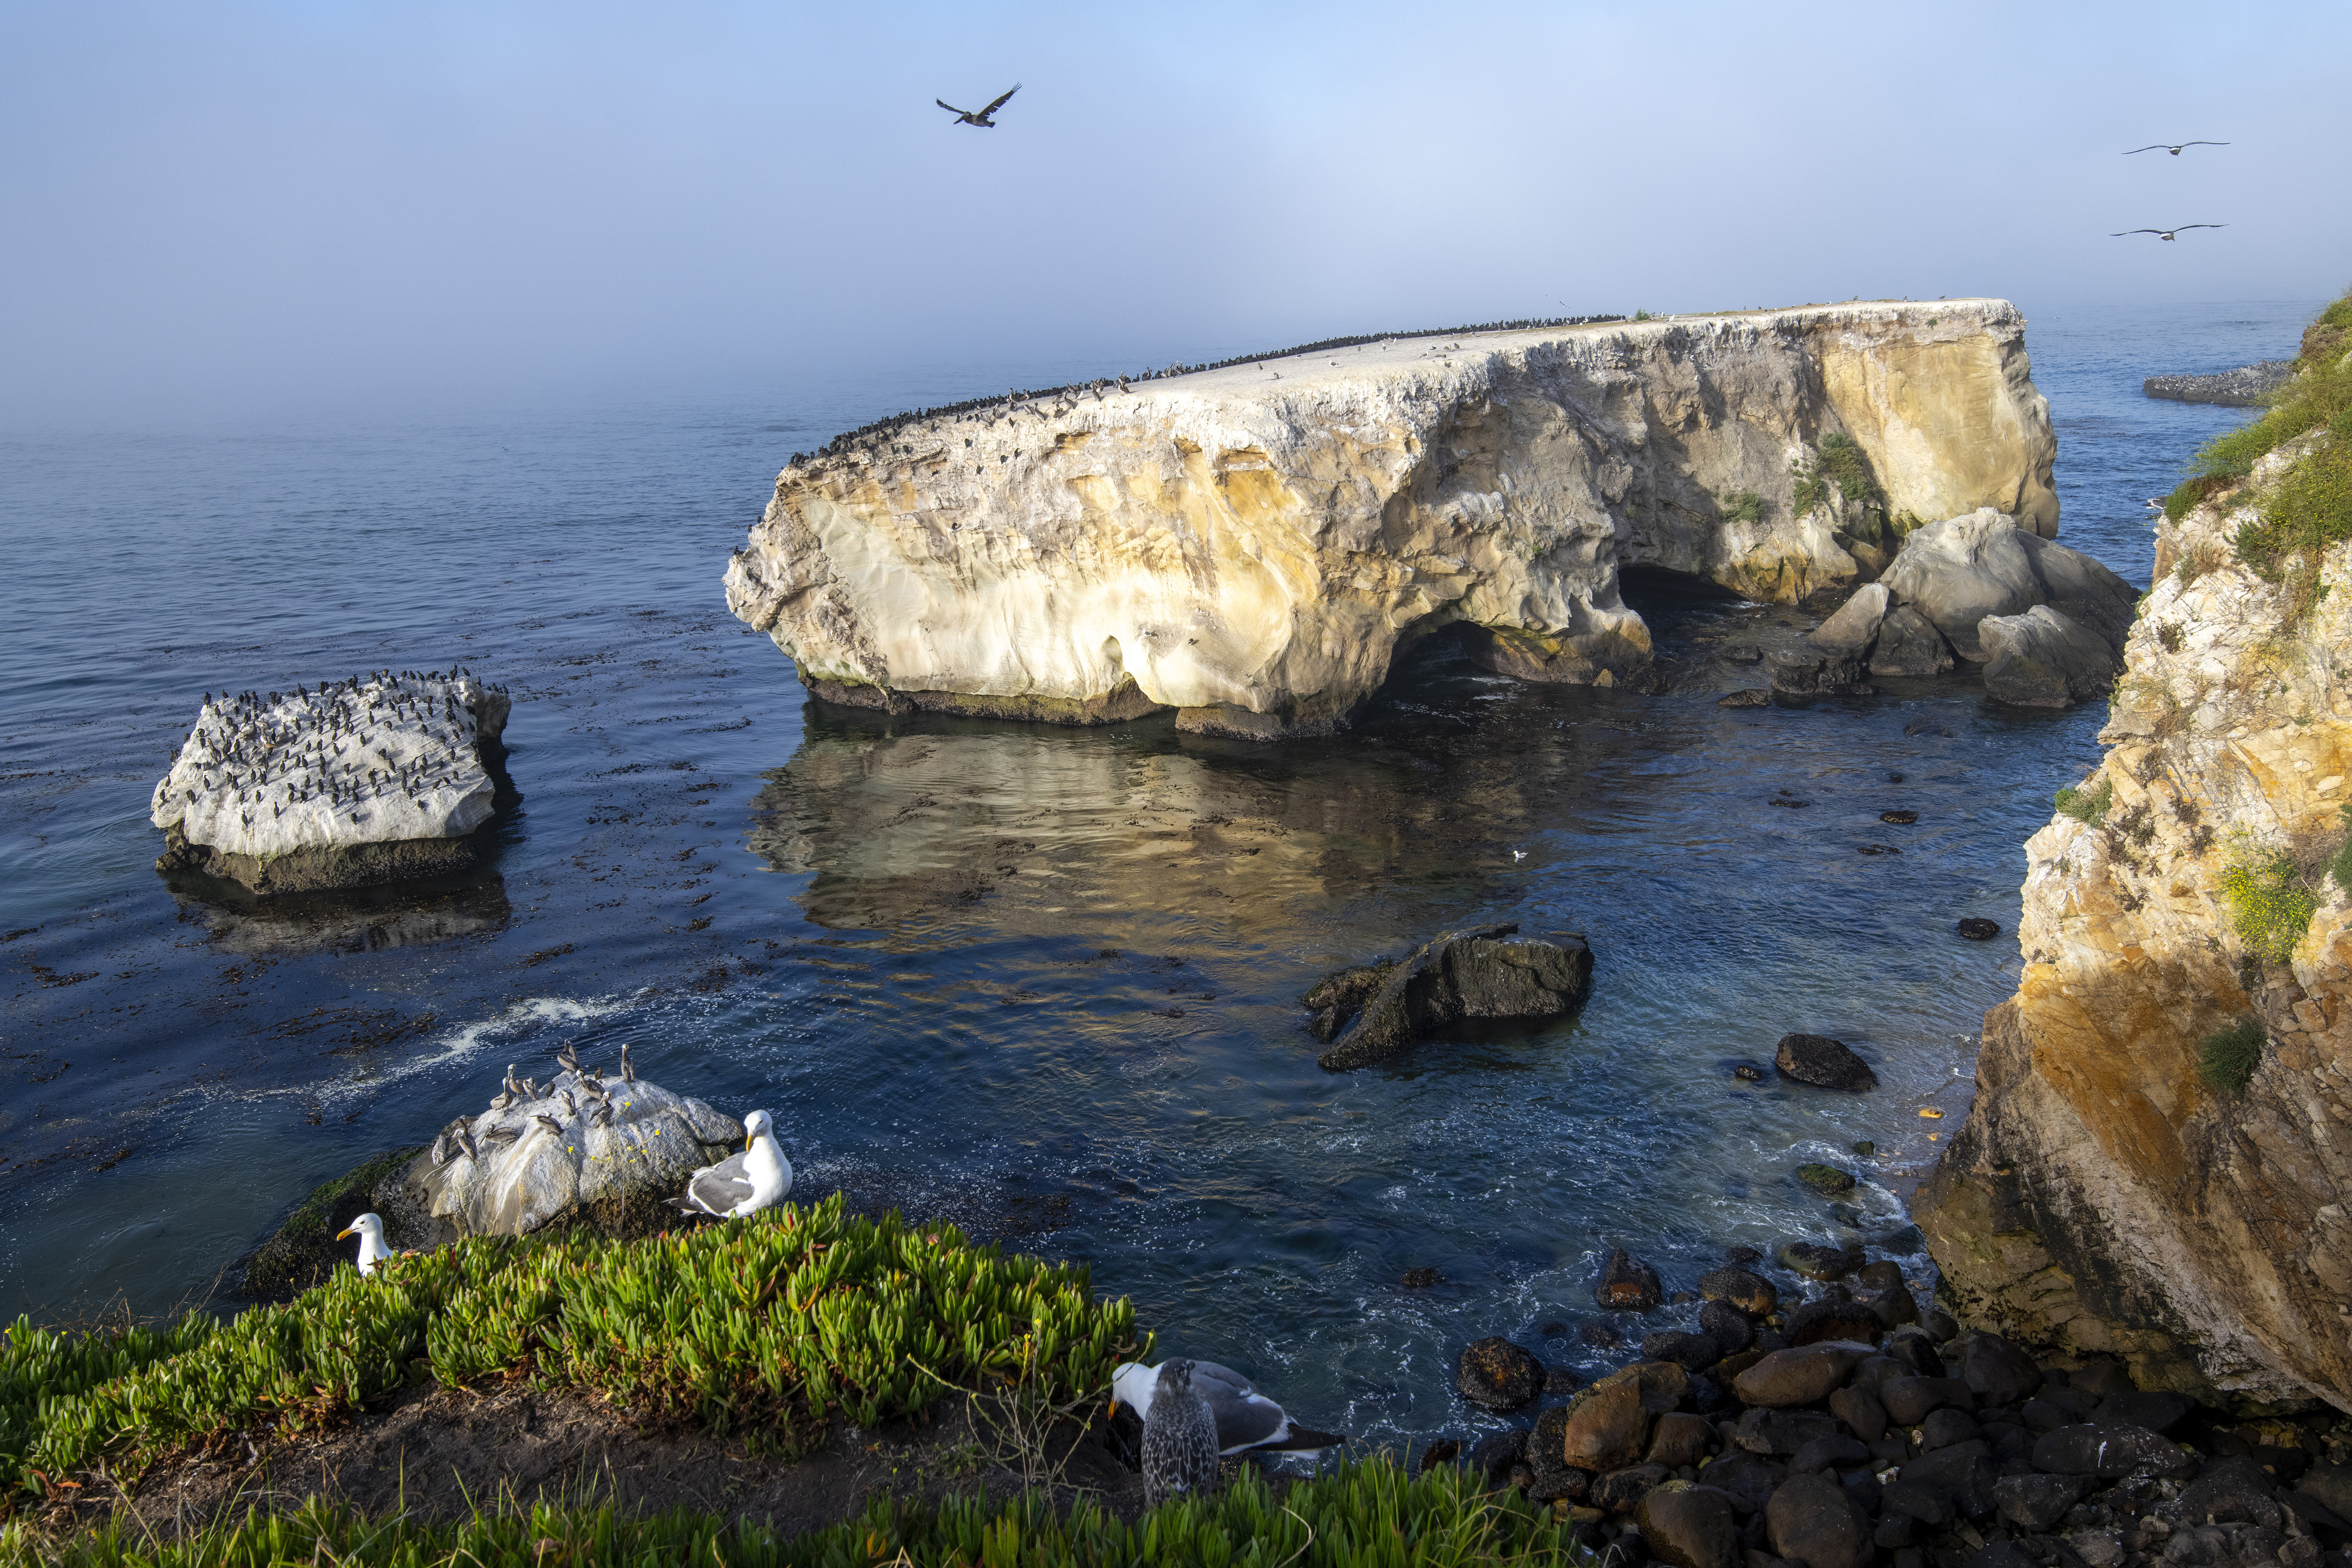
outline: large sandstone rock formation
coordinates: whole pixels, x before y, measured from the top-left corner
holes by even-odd
[[[2124,1355],[2142,1386],[2270,1400],[2321,1398],[2352,1410],[2352,900],[2326,865],[2352,823],[2352,543],[2322,556],[2323,596],[2296,618],[2298,589],[2264,583],[2238,561],[2231,541],[2286,457],[2258,464],[2254,485],[2160,527],[2158,576],[2127,645],[2101,768],[2028,844],[2019,991],[1987,1016],[1974,1110],[1915,1207],[1964,1311],[2055,1352]],[[2200,1074],[2200,1041],[2248,1022],[2260,1061],[2239,1089],[2227,1070]],[[2316,898],[2316,910],[2289,952],[2264,955],[2264,910],[2296,901],[2279,891]]]
[[[2046,405],[2031,383],[2020,314],[2005,301],[1857,305],[1396,340],[911,419],[792,466],[725,577],[730,608],[794,658],[810,690],[832,702],[1087,723],[1175,708],[1181,728],[1248,736],[1329,731],[1381,684],[1399,647],[1454,622],[1482,628],[1478,652],[1495,667],[1539,679],[1604,683],[1649,661],[1649,630],[1618,596],[1619,566],[1646,563],[1706,578],[1754,599],[1790,602],[1845,591],[1885,568],[1904,528],[1990,506],[2048,537],[2058,522]],[[1871,483],[1825,458],[1832,436],[1850,438]],[[1809,510],[1794,514],[1801,469]]]
[[[467,674],[384,673],[289,693],[247,693],[209,700],[151,800],[151,821],[168,837],[157,870],[197,872],[236,881],[254,892],[271,894],[359,886],[458,872],[478,863],[482,847],[473,836],[496,812],[497,765],[511,699]]]

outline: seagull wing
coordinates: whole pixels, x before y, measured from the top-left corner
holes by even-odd
[[[715,1165],[698,1170],[690,1179],[686,1193],[675,1202],[680,1212],[723,1215],[752,1194],[752,1185],[746,1168],[746,1154],[739,1152]]]
[[[2231,143],[2224,142],[2196,141],[2183,143],[2182,146],[2196,145],[2230,145]]]
[[[2130,231],[2120,231],[2109,237],[2119,237],[2136,234],[2161,234],[2167,231],[2150,228],[2142,228]]]
[[[2195,225],[2179,226],[2174,232],[2179,232],[2196,228],[2218,228],[2229,226],[2220,225],[2195,224]]]
[[[1010,89],[987,105],[981,112],[982,119],[992,115],[1021,89],[1022,84],[1016,82],[1013,88]]]
[[[2130,150],[2121,155],[2132,155],[2136,153],[2152,150],[2168,150],[2168,144],[2150,144],[2149,146]]]
[[[934,99],[938,106],[960,116],[966,113],[951,105],[947,104],[944,100]]]

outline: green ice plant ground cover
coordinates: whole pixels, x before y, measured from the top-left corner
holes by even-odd
[[[604,1394],[656,1415],[735,1434],[790,1459],[815,1449],[835,1419],[866,1426],[915,1414],[950,1391],[1024,1383],[1027,1392],[1062,1405],[1107,1386],[1113,1365],[1142,1352],[1129,1301],[1093,1300],[1085,1268],[970,1246],[955,1229],[847,1216],[838,1194],[808,1209],[789,1204],[751,1219],[620,1244],[580,1235],[539,1241],[481,1237],[396,1261],[370,1279],[347,1269],[287,1304],[252,1308],[224,1325],[194,1315],[170,1329],[67,1337],[18,1321],[0,1340],[0,1510],[50,1495],[95,1465],[126,1476],[177,1450],[209,1447],[239,1434],[322,1426],[412,1381],[459,1385],[514,1376]]]
[[[1277,1495],[1262,1475],[1247,1470],[1213,1498],[1172,1500],[1128,1525],[1085,1499],[1065,1511],[1035,1495],[1004,1500],[951,1497],[935,1507],[878,1500],[858,1520],[788,1540],[748,1523],[680,1510],[632,1519],[607,1508],[488,1510],[446,1524],[399,1518],[375,1521],[315,1501],[292,1513],[224,1519],[166,1542],[105,1528],[66,1542],[47,1542],[21,1525],[0,1527],[0,1556],[59,1568],[255,1568],[327,1563],[346,1568],[565,1568],[587,1564],[726,1564],[730,1568],[880,1568],[888,1564],[956,1564],[971,1568],[1097,1568],[1182,1564],[1215,1568],[1419,1568],[1442,1564],[1561,1564],[1591,1561],[1562,1526],[1511,1492],[1486,1494],[1474,1472],[1448,1465],[1412,1478],[1382,1456],[1296,1482]]]

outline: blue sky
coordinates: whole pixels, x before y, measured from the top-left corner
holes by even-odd
[[[1186,5],[355,3],[156,5],[12,2],[0,9],[0,422],[15,426],[325,407],[488,405],[931,365],[987,366],[1099,354],[1108,368],[1366,331],[1542,313],[1701,310],[1882,295],[2004,294],[2028,306],[2327,297],[2352,280],[2352,114],[2341,88],[2352,6],[2315,5]],[[1024,81],[994,132],[951,125],[931,99],[980,102]],[[2233,146],[2123,158],[2141,142],[2195,135]],[[2224,221],[2170,246],[2110,229]]]

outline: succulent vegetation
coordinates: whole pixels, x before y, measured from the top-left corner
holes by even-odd
[[[466,1384],[494,1377],[604,1392],[666,1418],[735,1434],[791,1458],[815,1448],[835,1418],[864,1426],[915,1413],[950,1391],[1018,1385],[1045,1400],[1068,1401],[1106,1385],[1114,1364],[1141,1352],[1129,1303],[1090,1300],[1086,1269],[969,1246],[957,1231],[845,1216],[838,1194],[810,1209],[787,1205],[749,1220],[620,1244],[582,1235],[539,1241],[481,1237],[395,1262],[368,1279],[347,1268],[288,1304],[252,1308],[225,1325],[194,1316],[173,1329],[74,1338],[45,1333],[20,1321],[0,1343],[0,1471],[22,1498],[41,1496],[101,1460],[121,1472],[176,1449],[206,1447],[254,1430],[296,1431],[323,1424],[415,1380]]]
[[[2250,1016],[2203,1037],[2198,1045],[2198,1072],[2207,1084],[2231,1094],[2241,1093],[2258,1067],[2268,1035],[2259,1018]]]
[[[1882,503],[1884,496],[1871,472],[1865,453],[1849,435],[1833,432],[1820,437],[1812,460],[1798,459],[1790,468],[1794,483],[1793,513],[1800,518],[1811,511],[1826,496],[1830,485],[1834,484],[1843,499],[1849,503]]]
[[[2053,798],[2054,806],[2061,813],[2090,826],[2098,826],[2111,806],[2114,795],[2114,781],[2103,773],[2088,788],[2066,787],[2058,791]]]
[[[2233,928],[2246,952],[2273,963],[2285,963],[2307,930],[2318,901],[2290,856],[2258,847],[2242,834],[2230,847],[2221,890]]]
[[[728,1563],[733,1568],[869,1568],[887,1563],[959,1563],[979,1568],[1109,1568],[1113,1565],[1200,1564],[1213,1568],[1415,1568],[1423,1564],[1555,1564],[1586,1561],[1561,1526],[1513,1494],[1491,1495],[1471,1471],[1446,1466],[1412,1478],[1381,1457],[1296,1483],[1276,1498],[1263,1477],[1247,1471],[1213,1498],[1169,1502],[1128,1525],[1087,1500],[1063,1512],[1037,1496],[1003,1501],[952,1497],[936,1507],[877,1501],[859,1520],[790,1540],[758,1526],[682,1510],[633,1519],[606,1507],[480,1511],[458,1522],[431,1523],[403,1518],[375,1521],[315,1501],[289,1514],[223,1521],[163,1542],[110,1529],[52,1545],[21,1529],[0,1532],[0,1555],[68,1568],[277,1568],[277,1564],[330,1563],[343,1568],[546,1568],[554,1563]]]
[[[2329,872],[2340,889],[2348,894],[2352,894],[2352,803],[2347,803],[2339,811],[2347,828],[2347,836],[2329,865]]]

